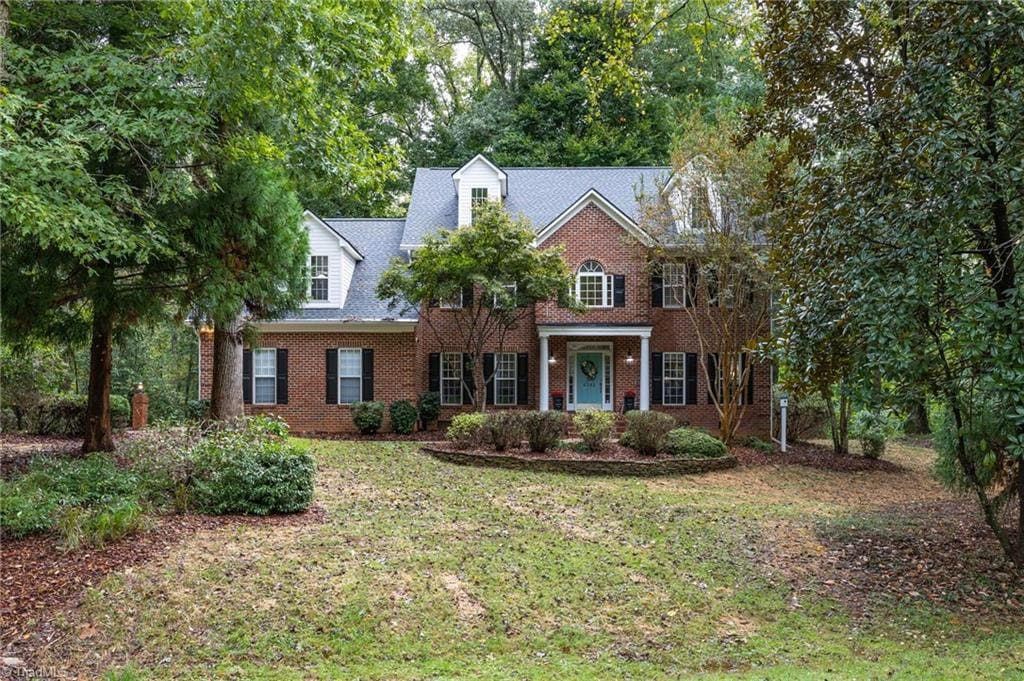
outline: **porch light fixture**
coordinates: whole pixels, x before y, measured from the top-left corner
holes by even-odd
[[[552,365],[556,364],[557,361],[555,355],[551,354],[548,359],[548,364]]]
[[[628,351],[627,354],[625,361],[626,364],[631,365],[634,363],[634,359],[631,351]]]

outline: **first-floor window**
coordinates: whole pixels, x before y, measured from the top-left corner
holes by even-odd
[[[338,352],[338,372],[339,388],[338,392],[340,404],[349,404],[361,401],[362,385],[362,350],[358,348],[340,348]]]
[[[685,362],[686,354],[681,352],[665,352],[663,356],[663,405],[685,405]]]
[[[513,405],[517,403],[516,387],[517,383],[517,355],[513,353],[497,353],[495,357],[495,373],[494,377],[495,389],[495,405]]]
[[[276,362],[277,350],[272,348],[253,349],[253,379],[254,383],[253,400],[254,404],[276,404]]]
[[[447,352],[441,354],[441,401],[443,405],[462,405],[462,353],[453,353]]]

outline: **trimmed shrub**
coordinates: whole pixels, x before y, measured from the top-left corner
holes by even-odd
[[[692,428],[678,428],[669,432],[666,437],[666,447],[669,453],[676,457],[694,459],[701,459],[718,458],[727,455],[727,448],[721,441],[706,433]]]
[[[741,445],[769,455],[774,452],[774,445],[770,442],[761,439],[755,436],[749,436],[741,439]]]
[[[898,431],[898,425],[894,423],[884,414],[880,412],[862,411],[855,416],[851,424],[851,435],[861,441],[863,456],[873,459],[878,459],[884,454],[886,447],[886,441],[893,433]]]
[[[84,434],[85,418],[88,397],[82,395],[62,395],[45,399],[38,407],[38,416],[36,422],[36,432],[41,435],[50,435],[74,437]]]
[[[270,437],[254,437],[251,430],[226,430],[210,434],[196,445],[193,456],[193,481],[191,498],[195,508],[201,512],[217,514],[238,513],[261,515],[296,512],[306,509],[312,501],[315,466],[312,457],[304,450],[281,439]]]
[[[629,446],[642,454],[652,456],[665,449],[667,434],[676,427],[675,419],[669,415],[661,412],[649,411],[631,411],[626,413],[627,430],[624,434]]]
[[[483,443],[485,434],[484,430],[485,420],[485,415],[478,412],[457,414],[452,420],[446,432],[447,438],[452,441],[455,446],[462,448],[467,448],[479,446]]]
[[[437,421],[440,415],[440,395],[436,392],[424,392],[419,395],[416,406],[421,424],[425,427],[429,424]]]
[[[398,400],[391,403],[389,410],[392,430],[397,433],[404,434],[409,434],[413,432],[418,418],[418,412],[411,402],[404,400]]]
[[[385,409],[385,405],[381,402],[373,401],[363,401],[352,404],[351,409],[352,416],[354,423],[361,434],[374,434],[378,432],[382,426]]]
[[[529,411],[522,414],[523,429],[531,452],[542,453],[556,446],[563,431],[564,417],[561,412],[547,411]]]
[[[587,450],[591,452],[599,452],[606,448],[611,437],[615,424],[615,415],[611,412],[596,410],[584,410],[576,413],[573,417],[573,421]]]
[[[496,411],[486,415],[484,422],[485,437],[494,447],[496,451],[504,451],[508,448],[517,446],[522,438],[523,426],[520,412],[514,411]]]

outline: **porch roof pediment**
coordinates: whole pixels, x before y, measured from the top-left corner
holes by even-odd
[[[538,324],[537,329],[539,337],[564,336],[599,337],[634,336],[650,338],[653,326],[647,325],[579,324]]]

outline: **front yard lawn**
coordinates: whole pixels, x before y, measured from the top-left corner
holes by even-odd
[[[1021,678],[1024,674],[1024,602],[1020,582],[994,566],[999,550],[978,528],[969,501],[952,500],[929,476],[930,450],[893,446],[891,456],[906,470],[839,473],[796,466],[751,466],[699,476],[653,479],[594,478],[448,465],[418,453],[415,443],[321,441],[313,444],[319,467],[315,503],[323,509],[324,522],[230,525],[197,532],[145,565],[110,576],[89,591],[84,601],[43,625],[30,664],[113,678],[367,679],[472,678],[705,678],[710,679]],[[954,560],[971,571],[961,579]]]

